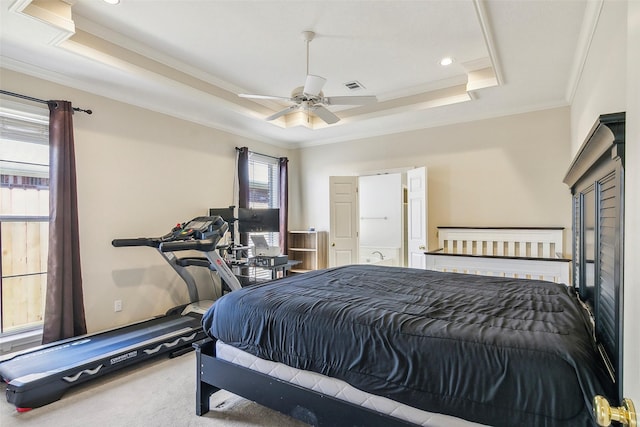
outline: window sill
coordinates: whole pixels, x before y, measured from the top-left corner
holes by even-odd
[[[0,337],[0,356],[34,347],[41,345],[42,341],[42,329],[33,330],[9,335],[8,336]]]

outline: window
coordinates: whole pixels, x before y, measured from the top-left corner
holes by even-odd
[[[279,164],[278,159],[254,153],[249,153],[249,208],[261,209],[266,208],[279,208]],[[279,232],[269,232],[267,233],[251,233],[250,236],[257,234],[264,236],[269,246],[279,246]]]
[[[47,271],[49,212],[49,164],[48,109],[4,101],[0,110],[0,248],[2,255],[0,282],[0,336],[42,328],[43,320]]]

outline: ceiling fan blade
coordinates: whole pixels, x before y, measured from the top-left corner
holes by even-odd
[[[319,117],[328,124],[332,124],[337,122],[341,119],[330,111],[321,105],[313,105],[310,109]]]
[[[299,105],[292,105],[287,108],[276,113],[266,118],[265,120],[270,121],[280,117],[289,113],[297,109]]]
[[[290,101],[293,100],[289,97],[272,96],[268,95],[243,94],[242,94],[237,95],[242,98],[255,99],[277,100],[285,100]]]
[[[319,95],[326,81],[326,79],[322,77],[314,75],[309,74],[306,78],[305,84],[303,89],[303,93],[307,95],[311,95],[315,96]]]
[[[327,97],[323,98],[323,103],[330,105],[364,105],[373,103],[377,102],[377,96],[335,96],[333,97]]]

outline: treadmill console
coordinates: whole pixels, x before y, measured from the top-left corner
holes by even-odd
[[[188,240],[192,239],[199,240],[205,240],[217,236],[221,237],[221,229],[227,229],[224,227],[225,221],[219,216],[210,216],[206,217],[197,217],[185,223],[176,225],[172,230],[173,238],[172,240]]]
[[[161,237],[147,238],[147,237],[131,239],[114,239],[111,244],[116,247],[139,246],[146,246],[158,248],[163,252],[190,250],[210,251],[215,249],[218,242],[224,235],[228,229],[228,224],[219,216],[207,216],[205,217],[198,217],[181,224],[180,223],[173,227],[170,232]]]

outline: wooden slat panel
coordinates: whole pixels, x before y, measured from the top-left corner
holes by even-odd
[[[456,243],[462,241],[466,243],[462,245],[452,245],[448,247],[444,244],[439,244],[448,253],[483,255],[503,255],[523,257],[531,256],[531,247],[527,248],[527,244],[538,245],[538,249],[533,249],[533,253],[537,253],[537,257],[555,257],[555,252],[551,248],[544,256],[539,245],[544,244],[561,252],[563,248],[563,232],[561,228],[486,228],[461,227],[438,227],[439,242],[450,240]],[[469,241],[473,242],[469,250]]]
[[[539,257],[539,247],[537,242],[531,242],[530,245],[530,256],[536,258],[534,257]]]
[[[618,240],[618,224],[617,211],[620,207],[618,195],[619,190],[616,186],[615,172],[600,180],[598,188],[600,204],[598,208],[598,213],[600,226],[599,233],[599,244],[598,252],[600,260],[598,282],[598,298],[596,318],[596,331],[603,345],[610,357],[617,354],[618,348],[617,340],[618,332],[618,301],[616,277],[617,262],[615,258],[615,250]]]
[[[49,222],[31,221],[2,221],[2,271],[3,275],[2,288],[2,332],[9,332],[14,329],[42,323],[46,288],[46,278]],[[0,195],[3,215],[47,217],[49,212],[49,192],[45,190],[16,188],[12,189],[2,188]]]
[[[542,257],[544,257],[548,258],[553,256],[551,244],[544,242],[546,243],[542,243]]]

